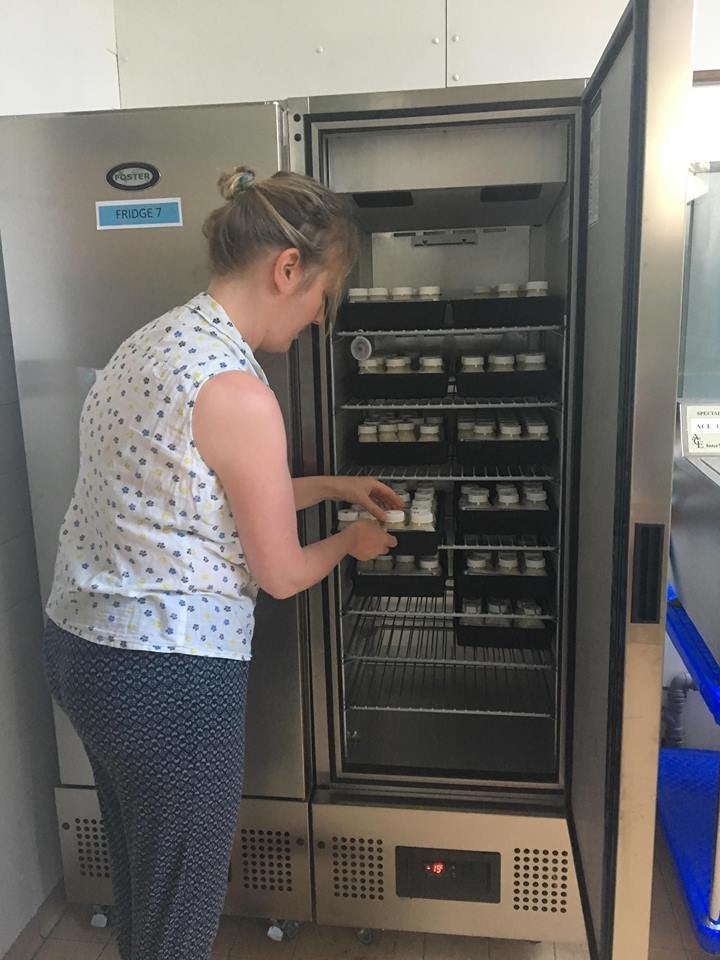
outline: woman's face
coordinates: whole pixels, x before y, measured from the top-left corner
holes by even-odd
[[[277,257],[274,274],[276,294],[273,311],[262,342],[262,349],[271,352],[286,352],[304,329],[314,324],[320,326],[325,322],[327,302],[337,285],[337,270],[329,268],[314,271],[309,278],[300,265],[299,258],[287,254],[297,254],[297,251],[285,250]]]

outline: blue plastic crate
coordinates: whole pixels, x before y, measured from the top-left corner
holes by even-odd
[[[720,665],[682,606],[671,584],[668,588],[668,602],[666,620],[667,633],[678,652],[712,715],[716,722],[720,724]]]
[[[716,819],[720,778],[720,752],[704,750],[663,748],[660,752],[658,791],[658,815],[680,882],[697,939],[702,948],[711,953],[720,954],[720,926],[713,924],[708,917],[715,847]]]

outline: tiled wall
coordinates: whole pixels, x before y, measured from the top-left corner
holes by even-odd
[[[57,761],[50,703],[44,680],[41,655],[42,612],[38,584],[17,390],[0,249],[0,957],[8,949],[61,877],[53,794],[57,778]]]

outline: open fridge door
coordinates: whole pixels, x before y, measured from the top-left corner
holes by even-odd
[[[578,416],[575,642],[570,807],[591,955],[602,960],[639,960],[647,956],[653,853],[655,799],[664,630],[664,590],[671,488],[677,349],[681,307],[685,173],[688,167],[682,131],[690,82],[691,0],[639,0],[629,5],[584,94],[578,256],[579,316],[582,333],[577,372],[582,396]]]

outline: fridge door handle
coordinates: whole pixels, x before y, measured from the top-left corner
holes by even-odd
[[[636,523],[634,530],[634,545],[631,611],[631,622],[651,624],[660,622],[662,603],[662,576],[664,564],[665,534],[665,525],[660,523]]]

